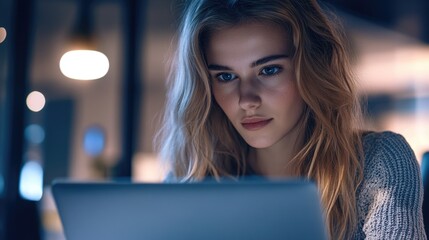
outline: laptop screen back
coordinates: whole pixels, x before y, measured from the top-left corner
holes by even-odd
[[[63,226],[65,235],[68,240],[101,239],[105,240],[114,239],[208,239],[319,239],[326,239],[326,233],[323,220],[318,193],[315,185],[308,181],[292,181],[268,182],[208,183],[174,184],[114,183],[55,183],[52,188],[54,196]]]

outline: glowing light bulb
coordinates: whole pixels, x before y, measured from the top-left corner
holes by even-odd
[[[38,112],[44,108],[46,102],[45,98],[43,94],[37,91],[32,91],[27,97],[26,102],[27,106],[30,110],[34,112]]]
[[[61,57],[60,64],[60,69],[63,74],[67,77],[72,79],[81,80],[93,80],[98,79],[106,75],[109,69],[109,61],[107,57],[102,53],[97,51],[91,50],[74,50],[67,52]]]

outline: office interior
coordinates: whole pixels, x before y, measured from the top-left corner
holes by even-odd
[[[124,180],[136,182],[161,182],[166,170],[165,166],[154,150],[153,141],[161,120],[166,91],[166,78],[170,56],[175,45],[174,36],[183,1],[179,0],[0,0],[0,26],[6,34],[0,45],[0,239],[64,239],[61,225],[49,187],[54,179],[67,179],[79,181],[95,181]],[[429,0],[326,0],[321,2],[324,7],[336,13],[349,40],[353,63],[365,112],[365,123],[369,129],[379,131],[388,130],[400,133],[406,138],[414,151],[421,167],[424,179],[429,178],[424,173],[429,166]],[[67,76],[67,72],[61,62],[68,51],[76,47],[77,39],[99,53],[104,66],[94,80],[75,80],[76,76]],[[429,207],[424,214],[428,219]],[[82,63],[85,59],[77,59]]]

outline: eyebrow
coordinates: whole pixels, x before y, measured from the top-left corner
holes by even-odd
[[[251,63],[251,66],[252,68],[263,64],[271,61],[283,58],[288,58],[289,56],[285,54],[280,54],[276,55],[271,55],[257,60]],[[226,66],[219,65],[215,64],[211,64],[207,66],[209,70],[217,71],[228,70],[228,71],[232,70],[232,69]]]

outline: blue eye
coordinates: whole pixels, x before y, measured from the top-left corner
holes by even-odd
[[[228,82],[235,79],[236,78],[238,77],[234,74],[230,73],[220,73],[216,75],[216,77],[219,81],[224,82]]]
[[[280,72],[281,71],[281,67],[277,66],[270,66],[263,68],[260,73],[260,74],[265,75],[274,75]]]

